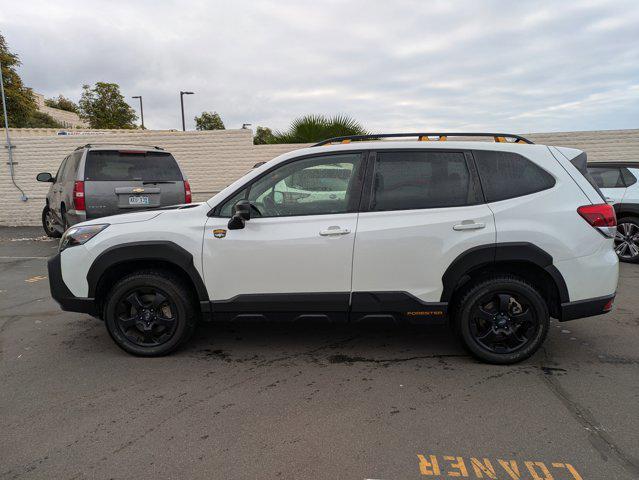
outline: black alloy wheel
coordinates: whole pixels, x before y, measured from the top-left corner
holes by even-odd
[[[525,280],[514,276],[504,274],[485,279],[469,286],[454,305],[453,326],[468,350],[477,358],[488,363],[501,364],[512,364],[528,358],[539,349],[547,334],[549,326],[549,315],[546,301],[535,287]]]
[[[175,332],[177,325],[177,308],[164,291],[154,287],[139,287],[122,296],[116,307],[116,324],[122,334],[133,343],[142,347],[156,347],[168,341]]]
[[[509,292],[491,293],[479,300],[471,311],[471,322],[470,327],[474,340],[482,347],[491,352],[498,353],[512,353],[522,348],[534,338],[541,327],[539,320],[532,310],[525,297]]]
[[[142,356],[159,356],[168,354],[187,341],[195,329],[198,318],[196,311],[197,300],[195,294],[184,280],[173,275],[171,271],[157,270],[142,270],[128,275],[118,281],[107,295],[103,305],[103,316],[108,332],[119,347],[132,354]]]

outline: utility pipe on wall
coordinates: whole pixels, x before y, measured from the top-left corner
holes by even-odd
[[[2,72],[2,65],[0,61],[0,91],[2,99],[3,110],[5,127],[6,139],[7,144],[5,148],[9,149],[8,150],[9,162],[7,162],[9,168],[11,180],[13,184],[21,193],[21,200],[25,203],[28,199],[28,197],[22,189],[23,188],[19,187],[15,180],[14,173],[14,165],[12,151],[13,147],[10,141],[9,129],[8,124],[8,117],[6,105],[6,99],[4,89],[4,84]]]

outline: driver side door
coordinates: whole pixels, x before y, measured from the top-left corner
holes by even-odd
[[[276,166],[241,189],[215,209],[215,216],[208,219],[204,236],[203,255],[204,280],[213,304],[213,315],[225,312],[242,313],[294,312],[303,313],[347,312],[350,298],[353,249],[363,177],[364,155],[361,151],[303,157]],[[251,204],[251,217],[241,229],[232,230],[227,227],[234,206],[239,200],[249,200]]]

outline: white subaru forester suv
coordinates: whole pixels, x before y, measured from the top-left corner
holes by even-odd
[[[309,148],[290,152],[257,167],[206,202],[97,219],[69,228],[61,240],[59,253],[48,261],[51,294],[64,310],[88,313],[103,319],[110,335],[121,348],[135,355],[152,356],[167,354],[187,340],[199,320],[238,320],[249,316],[267,319],[316,320],[361,322],[380,315],[428,324],[447,319],[471,354],[490,363],[510,364],[528,358],[540,347],[549,329],[549,316],[564,321],[605,313],[612,308],[618,281],[618,260],[613,247],[616,223],[614,209],[606,203],[586,168],[586,154],[576,149],[536,145],[518,135],[421,133],[376,135],[331,139]],[[332,196],[315,187],[294,196],[285,190],[285,185],[322,185],[321,172],[329,172]],[[488,136],[496,142],[467,141],[474,136]],[[463,141],[444,141],[449,137],[462,135]]]

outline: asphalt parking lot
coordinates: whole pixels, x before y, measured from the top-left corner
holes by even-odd
[[[168,358],[148,359],[131,357],[114,345],[101,322],[85,315],[62,312],[49,295],[45,258],[57,248],[57,242],[41,238],[40,228],[0,228],[0,479],[18,478],[335,479],[497,478],[502,479],[639,479],[639,265],[622,265],[616,308],[611,314],[561,324],[554,322],[543,350],[525,363],[506,367],[481,364],[469,357],[443,327],[303,327],[284,324],[202,325],[189,345]]]

